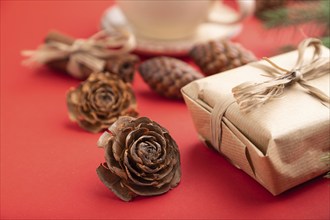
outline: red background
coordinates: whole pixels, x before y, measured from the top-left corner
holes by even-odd
[[[76,37],[87,37],[97,31],[100,18],[104,10],[111,5],[112,1],[1,1],[1,166],[1,219],[47,219],[51,218],[74,219],[125,219],[130,218],[149,219],[153,218],[162,219],[217,219],[221,218],[234,219],[279,219],[283,218],[296,219],[329,219],[329,180],[320,177],[292,189],[276,197],[273,196],[249,176],[237,169],[215,152],[208,149],[199,141],[186,107],[183,102],[164,99],[150,91],[137,74],[133,85],[137,98],[140,115],[149,117],[167,128],[178,144],[181,152],[182,168],[182,180],[179,186],[168,193],[161,196],[146,198],[138,198],[129,203],[120,200],[99,181],[95,169],[103,159],[103,150],[96,147],[96,142],[100,134],[89,134],[68,120],[65,98],[66,91],[80,82],[65,75],[45,68],[33,69],[22,66],[20,51],[24,49],[35,49],[49,30],[56,29]],[[301,39],[300,35],[291,30],[283,31],[265,31],[258,20],[251,18],[246,22],[242,33],[234,39],[255,52],[258,57],[270,56],[276,52],[276,48],[290,41],[296,43]]]

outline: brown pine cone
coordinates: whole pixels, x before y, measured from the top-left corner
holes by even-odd
[[[199,79],[204,76],[198,72],[193,68],[186,63],[182,61],[175,58],[167,57],[163,56],[150,59],[142,63],[139,67],[139,71],[142,77],[147,84],[155,91],[159,94],[168,98],[172,98],[181,99],[182,95],[180,89],[187,84],[195,80]]]
[[[115,73],[116,74],[125,82],[132,82],[134,78],[135,69],[135,65],[139,60],[138,56],[131,54],[125,54],[123,55],[115,56],[111,57],[106,60],[106,65],[105,70],[111,73]]]
[[[76,88],[71,88],[67,95],[67,103],[70,120],[77,122],[80,127],[90,132],[96,133],[107,128],[121,116],[137,116],[138,114],[136,110],[136,99],[130,84],[123,81],[117,76],[107,73],[92,73],[87,80],[83,82]]]
[[[138,195],[143,196],[150,196],[163,194],[178,185],[181,177],[180,160],[180,155],[178,147],[176,143],[167,130],[162,126],[146,117],[136,118],[125,116],[118,119],[99,139],[98,146],[104,148],[105,152],[105,157],[106,163],[102,163],[97,169],[97,173],[101,181],[121,199],[125,201],[129,201]]]
[[[287,4],[287,0],[256,0],[256,6],[255,13],[258,18],[262,19],[262,13],[269,10],[273,10],[277,8],[281,7]]]
[[[239,44],[231,42],[227,40],[223,40],[219,41],[210,41],[206,43],[199,44],[193,47],[189,53],[189,54],[205,75],[211,75],[225,71],[234,68],[238,67],[257,60],[253,53],[244,48]]]

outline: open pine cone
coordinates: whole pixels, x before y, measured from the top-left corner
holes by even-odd
[[[79,126],[88,131],[95,133],[107,128],[118,119],[119,116],[137,116],[138,114],[136,110],[136,99],[130,84],[123,81],[117,76],[112,74],[99,72],[91,74],[86,81],[82,82],[77,88],[71,88],[67,95],[67,103],[70,119],[77,122]]]
[[[145,196],[149,196],[163,194],[176,186],[180,181],[181,176],[180,161],[180,156],[178,147],[176,143],[172,138],[167,130],[155,122],[145,117],[137,118],[125,116],[118,119],[100,138],[97,146],[105,148],[105,157],[106,163],[102,163],[97,169],[97,173],[101,181],[121,199],[125,201],[129,201],[138,195]]]

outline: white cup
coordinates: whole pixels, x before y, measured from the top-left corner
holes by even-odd
[[[118,5],[122,11],[128,22],[136,34],[145,37],[155,39],[168,40],[184,38],[192,36],[200,24],[207,22],[215,23],[221,25],[227,24],[228,25],[240,22],[249,15],[253,13],[255,4],[254,0],[237,1],[241,12],[236,17],[229,21],[224,21],[212,19],[210,15],[213,9],[220,6],[220,0],[131,0],[117,0]]]

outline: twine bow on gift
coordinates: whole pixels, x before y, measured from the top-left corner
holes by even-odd
[[[52,40],[40,45],[37,50],[28,50],[22,51],[22,55],[29,57],[22,63],[26,65],[36,64],[45,64],[55,60],[68,59],[67,70],[71,75],[77,78],[81,78],[82,76],[80,65],[84,65],[93,71],[102,71],[105,67],[106,63],[105,59],[115,55],[118,55],[132,51],[135,46],[135,39],[132,33],[125,30],[117,30],[110,33],[104,30],[102,30],[91,37],[87,39],[77,39],[70,45]]]
[[[262,65],[257,66],[266,72],[268,76],[274,78],[272,79],[261,83],[245,82],[233,88],[232,92],[242,112],[247,112],[254,108],[258,107],[272,99],[280,97],[283,94],[284,88],[295,83],[299,84],[302,87],[311,95],[319,99],[325,106],[329,107],[330,101],[329,96],[324,93],[319,89],[307,83],[307,81],[317,78],[330,73],[330,62],[329,58],[321,58],[321,48],[322,44],[320,40],[313,38],[308,38],[301,42],[298,47],[298,58],[296,63],[292,70],[287,70],[277,65],[267,58],[262,58],[273,66],[271,67]],[[314,53],[310,62],[304,64],[304,58],[305,50],[310,46],[314,46]]]

